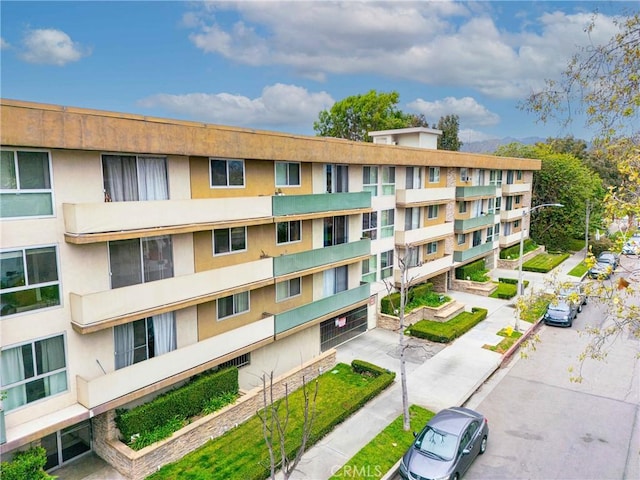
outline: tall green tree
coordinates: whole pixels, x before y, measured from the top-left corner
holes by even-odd
[[[330,110],[324,110],[319,113],[319,117],[312,127],[318,136],[337,137],[357,141],[371,142],[372,140],[367,134],[372,131],[402,128],[406,127],[410,121],[410,116],[398,109],[399,95],[396,91],[385,93],[371,90],[367,93],[348,97],[335,103]]]
[[[459,151],[463,144],[459,139],[459,119],[458,115],[447,115],[440,118],[437,125],[437,129],[441,130],[443,133],[438,139],[437,149],[453,151]]]
[[[525,145],[520,143],[512,143],[498,148],[495,155],[541,159],[541,170],[534,173],[532,189],[532,206],[548,203],[562,203],[564,208],[537,209],[530,227],[530,235],[532,239],[550,249],[567,249],[572,239],[585,237],[587,201],[592,205],[590,209],[590,224],[600,227],[601,214],[597,207],[605,194],[600,178],[579,159],[571,154],[555,152],[552,146],[548,144]]]

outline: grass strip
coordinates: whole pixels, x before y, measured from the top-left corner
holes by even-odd
[[[571,255],[567,253],[562,253],[556,254],[546,253],[537,255],[523,264],[522,269],[528,271],[542,273],[547,273],[567,259]]]
[[[497,335],[505,337],[504,339],[500,341],[497,345],[491,345],[487,344],[483,345],[483,348],[502,354],[508,351],[508,350],[523,334],[514,330],[513,327],[508,326],[500,330]]]
[[[249,420],[187,455],[178,461],[164,466],[157,472],[148,477],[149,480],[179,479],[184,480],[262,480],[268,477],[270,467],[267,448],[263,435],[262,422],[256,415]],[[350,365],[338,364],[334,369],[326,372],[318,377],[318,394],[316,404],[316,416],[307,448],[314,444],[393,382],[395,374],[387,371],[377,376],[367,373],[361,374],[354,371]],[[289,394],[289,426],[286,442],[286,449],[290,456],[299,447],[302,437],[302,427],[304,411],[304,393],[299,389]],[[275,440],[274,448],[279,449],[279,442]]]
[[[436,413],[415,405],[409,407],[410,419],[410,431],[403,430],[403,415],[399,416],[367,444],[332,476],[330,480],[337,480],[346,478],[353,479],[367,479],[380,478],[388,472],[402,456],[414,440],[413,432],[419,432]]]
[[[568,275],[581,278],[587,272],[589,268],[584,261],[582,261],[572,269],[568,272]]]

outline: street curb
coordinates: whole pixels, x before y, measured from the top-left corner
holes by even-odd
[[[542,317],[541,317],[527,329],[521,337],[504,353],[502,359],[500,363],[499,368],[503,368],[511,359],[514,353],[520,348],[521,344],[527,340],[542,324]]]

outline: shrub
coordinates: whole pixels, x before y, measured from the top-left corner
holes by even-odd
[[[33,447],[28,450],[17,452],[11,461],[7,462],[3,461],[0,465],[0,478],[3,480],[22,480],[26,479],[33,480],[41,480],[54,479],[55,477],[49,475],[43,470],[47,460],[46,451],[43,447]]]
[[[499,255],[500,259],[515,259],[519,258],[520,252],[520,243],[512,246],[501,250]],[[530,239],[526,239],[523,243],[523,255],[538,248],[538,244]]]
[[[232,367],[209,374],[200,375],[185,385],[161,395],[149,402],[129,410],[118,410],[115,420],[125,442],[129,442],[132,435],[149,433],[177,419],[184,420],[202,413],[210,399],[226,393],[238,393],[238,368]]]
[[[455,270],[455,279],[465,280],[467,277],[471,277],[475,272],[483,272],[483,273],[487,271],[484,258],[476,261],[466,265],[459,267]]]
[[[440,343],[448,343],[465,333],[487,317],[488,310],[481,308],[474,307],[471,312],[463,312],[446,322],[439,322],[428,320],[421,320],[410,327],[408,331],[411,335],[417,337]]]
[[[450,298],[432,291],[433,283],[425,283],[414,286],[408,289],[405,301],[405,313],[424,305],[431,306],[438,306],[450,300]],[[400,292],[395,292],[382,298],[381,303],[381,313],[389,315],[397,315],[396,309],[400,306]],[[443,297],[442,302],[439,298]]]
[[[600,240],[594,240],[590,242],[590,248],[589,246],[591,252],[595,257],[599,256],[602,251],[612,250],[614,246],[614,242],[610,238],[606,237],[601,237]]]
[[[371,374],[377,376],[386,373],[390,373],[389,370],[383,368],[368,362],[361,360],[356,359],[352,361],[351,365],[354,371],[360,374]]]

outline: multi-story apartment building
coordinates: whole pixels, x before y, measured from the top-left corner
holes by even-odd
[[[230,362],[240,367],[241,388],[259,386],[263,372],[283,373],[376,325],[379,297],[386,293],[385,283],[400,283],[398,258],[408,263],[413,281],[429,281],[445,292],[456,267],[482,257],[492,262],[500,247],[519,241],[521,209],[529,206],[533,171],[540,168],[539,161],[435,150],[438,131],[421,128],[372,133],[374,144],[294,135],[16,101],[2,100],[0,195],[1,237],[1,388],[5,396],[1,415],[2,457],[36,442],[47,448],[50,469],[92,450],[91,418],[133,404],[207,370]]]

